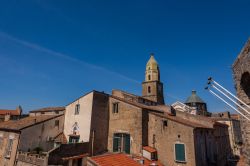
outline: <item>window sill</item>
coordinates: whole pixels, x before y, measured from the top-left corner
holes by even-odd
[[[6,159],[10,159],[10,156],[5,156]]]
[[[187,161],[181,161],[175,160],[176,163],[187,163]]]

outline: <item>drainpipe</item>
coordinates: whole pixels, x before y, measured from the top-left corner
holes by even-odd
[[[95,134],[95,130],[92,130],[92,134],[91,147],[91,156],[93,156],[94,150],[94,144]]]

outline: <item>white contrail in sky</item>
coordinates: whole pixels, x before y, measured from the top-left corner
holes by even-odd
[[[68,60],[75,63],[86,66],[93,69],[101,70],[101,71],[109,73],[121,78],[122,79],[135,83],[140,84],[140,82],[134,79],[128,77],[122,74],[115,72],[117,71],[112,71],[103,67],[92,64],[78,59],[62,53],[43,47],[37,44],[32,43],[24,40],[19,39],[8,34],[2,31],[0,31],[0,37],[10,40],[16,43],[26,47],[37,51],[46,53],[53,56],[58,57],[63,59]]]

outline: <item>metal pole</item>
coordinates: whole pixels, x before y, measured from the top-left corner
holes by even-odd
[[[225,96],[231,101],[242,109],[247,113],[250,115],[250,112],[244,108],[234,100],[227,95],[222,91],[216,87],[216,86],[212,84],[211,86],[217,90],[218,91]]]
[[[222,98],[214,92],[212,90],[208,89],[208,91],[221,100],[233,109],[237,112],[248,120],[250,121],[250,119],[239,111],[234,107]]]

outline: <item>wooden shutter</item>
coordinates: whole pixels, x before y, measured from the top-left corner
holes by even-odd
[[[118,137],[114,137],[113,140],[113,152],[118,152],[119,150],[119,146],[120,148],[119,144],[120,146],[120,138]]]
[[[124,137],[124,149],[125,153],[130,154],[130,135],[129,134],[125,134]]]
[[[185,145],[183,144],[175,144],[175,151],[176,161],[186,162],[184,161],[186,161],[185,156]]]

